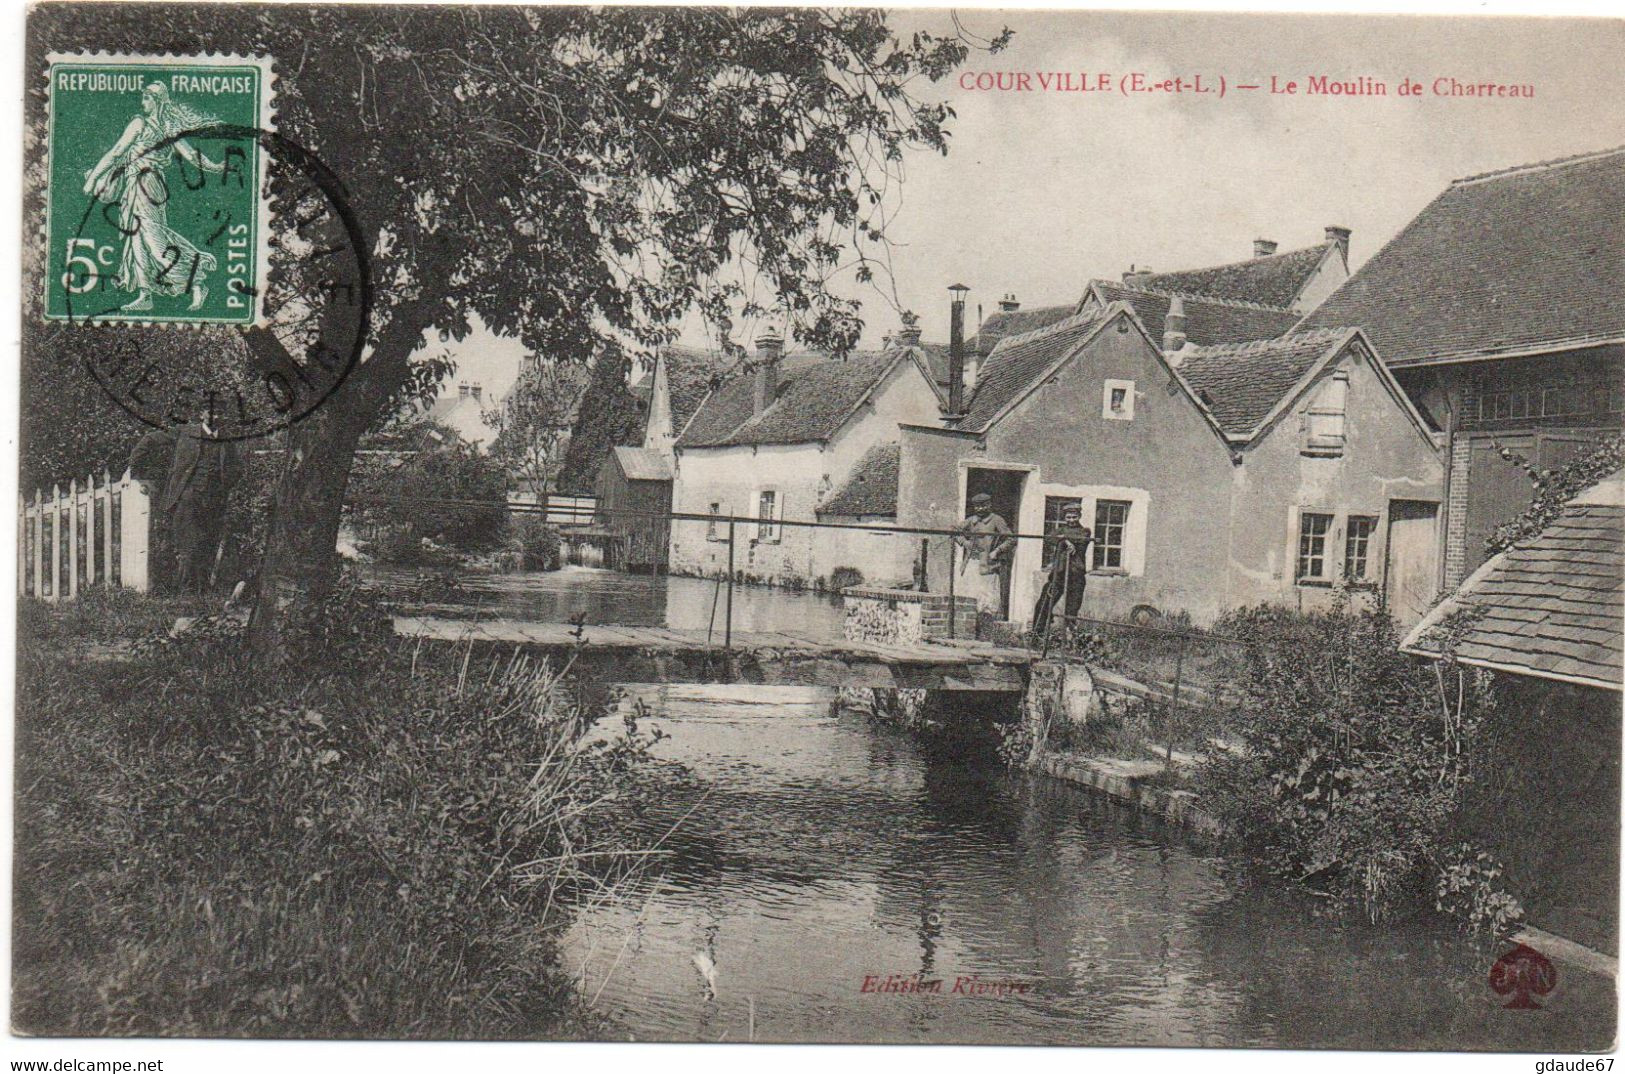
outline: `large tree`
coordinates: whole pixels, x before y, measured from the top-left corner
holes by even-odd
[[[427,332],[461,338],[474,315],[537,354],[583,360],[617,349],[646,349],[670,338],[678,319],[695,311],[726,339],[736,318],[782,313],[806,344],[845,350],[861,331],[857,303],[828,287],[837,271],[869,278],[903,156],[909,148],[946,152],[949,107],[920,99],[920,86],[948,75],[968,54],[960,36],[894,35],[882,11],[850,9],[308,7],[87,5],[36,7],[29,22],[30,117],[43,123],[45,53],[55,51],[266,53],[276,59],[276,123],[280,135],[312,152],[342,181],[370,259],[376,291],[366,354],[339,391],[289,431],[287,457],[276,492],[250,641],[264,655],[275,656],[293,609],[326,591],[336,574],[335,539],[353,452],[361,434],[404,393],[433,391],[435,378],[412,368]]]

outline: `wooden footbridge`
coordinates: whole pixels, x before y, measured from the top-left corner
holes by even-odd
[[[784,632],[733,632],[726,647],[704,631],[652,626],[574,624],[495,618],[467,619],[419,615],[395,615],[394,626],[397,635],[431,641],[508,648],[520,646],[559,661],[573,660],[575,669],[604,681],[638,683],[720,683],[1021,693],[1025,689],[1034,654],[1024,649],[1000,647],[983,641],[936,639],[907,647],[848,640],[806,637]]]

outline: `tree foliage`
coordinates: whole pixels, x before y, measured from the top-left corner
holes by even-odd
[[[289,435],[289,462],[278,494],[252,639],[269,651],[289,605],[320,595],[335,578],[334,541],[351,459],[359,436],[403,392],[428,391],[434,378],[412,370],[426,333],[463,338],[473,317],[552,360],[580,360],[669,341],[680,318],[695,313],[727,340],[737,318],[779,310],[803,343],[838,351],[851,347],[861,330],[858,302],[831,293],[836,272],[873,277],[906,150],[947,151],[950,108],[918,92],[965,60],[969,46],[957,36],[893,36],[885,12],[869,9],[249,6],[93,7],[41,6],[30,19],[29,66],[40,72],[51,49],[155,53],[237,52],[275,57],[277,130],[324,162],[346,186],[354,222],[370,255],[376,292],[368,353],[344,386]],[[44,129],[44,82],[31,78],[28,109],[35,131]]]
[[[647,410],[625,383],[629,364],[620,354],[605,354],[594,363],[564,455],[558,477],[559,492],[586,496],[594,490],[598,467],[613,447],[642,444]]]
[[[483,417],[496,432],[490,451],[492,459],[541,489],[547,486],[559,464],[559,449],[569,437],[571,423],[582,398],[588,375],[580,365],[532,360],[526,361],[514,385],[501,402],[486,411]]]

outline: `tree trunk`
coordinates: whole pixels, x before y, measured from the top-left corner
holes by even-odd
[[[337,537],[351,468],[359,439],[407,380],[410,356],[416,350],[427,327],[422,318],[398,309],[368,357],[324,403],[289,429],[285,463],[272,498],[266,543],[259,575],[259,591],[247,632],[247,648],[256,662],[268,666],[284,663],[288,653],[290,625],[298,610],[326,598],[338,575]]]
[[[287,626],[298,609],[321,600],[330,592],[338,572],[336,544],[345,494],[356,445],[371,417],[325,406],[291,429],[283,469],[273,494],[265,549],[259,575],[259,592],[248,629],[248,647],[257,661],[280,664],[286,654]]]

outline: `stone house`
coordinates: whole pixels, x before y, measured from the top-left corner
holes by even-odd
[[[830,584],[833,578],[902,581],[912,575],[910,542],[888,533],[841,534],[782,524],[787,521],[819,522],[819,508],[851,483],[854,475],[871,463],[873,450],[897,441],[899,423],[935,421],[942,406],[929,356],[913,331],[903,333],[881,353],[855,354],[843,360],[812,354],[784,356],[782,339],[770,332],[757,340],[756,352],[709,391],[673,441],[673,511],[713,516],[745,516],[757,521],[735,525],[734,569],[749,579],[794,586]],[[675,573],[712,576],[728,571],[727,523],[677,522],[671,530],[670,569]]]
[[[1355,324],[1362,326],[1420,409],[1444,435],[1447,454],[1447,511],[1439,587],[1454,587],[1485,559],[1485,538],[1527,506],[1532,492],[1526,474],[1505,456],[1514,453],[1544,468],[1558,465],[1625,426],[1625,150],[1621,148],[1457,179],[1303,323],[1307,327]]]
[[[1308,608],[1327,605],[1339,586],[1390,599],[1431,576],[1443,475],[1438,445],[1363,333],[1351,328],[1290,334],[1277,340],[1192,346],[1179,300],[1167,304],[1163,339],[1155,341],[1129,301],[1084,305],[1084,309],[1043,328],[999,340],[984,364],[963,415],[905,424],[901,434],[897,517],[901,525],[948,529],[964,518],[969,497],[984,491],[1013,528],[1028,535],[1055,527],[1064,508],[1077,503],[1097,538],[1082,615],[1100,617],[1185,611],[1202,623],[1239,604],[1267,601]],[[1018,540],[1008,598],[1012,622],[1026,623],[1044,578],[1041,541]],[[929,559],[931,591],[947,592],[949,565],[945,538]]]

